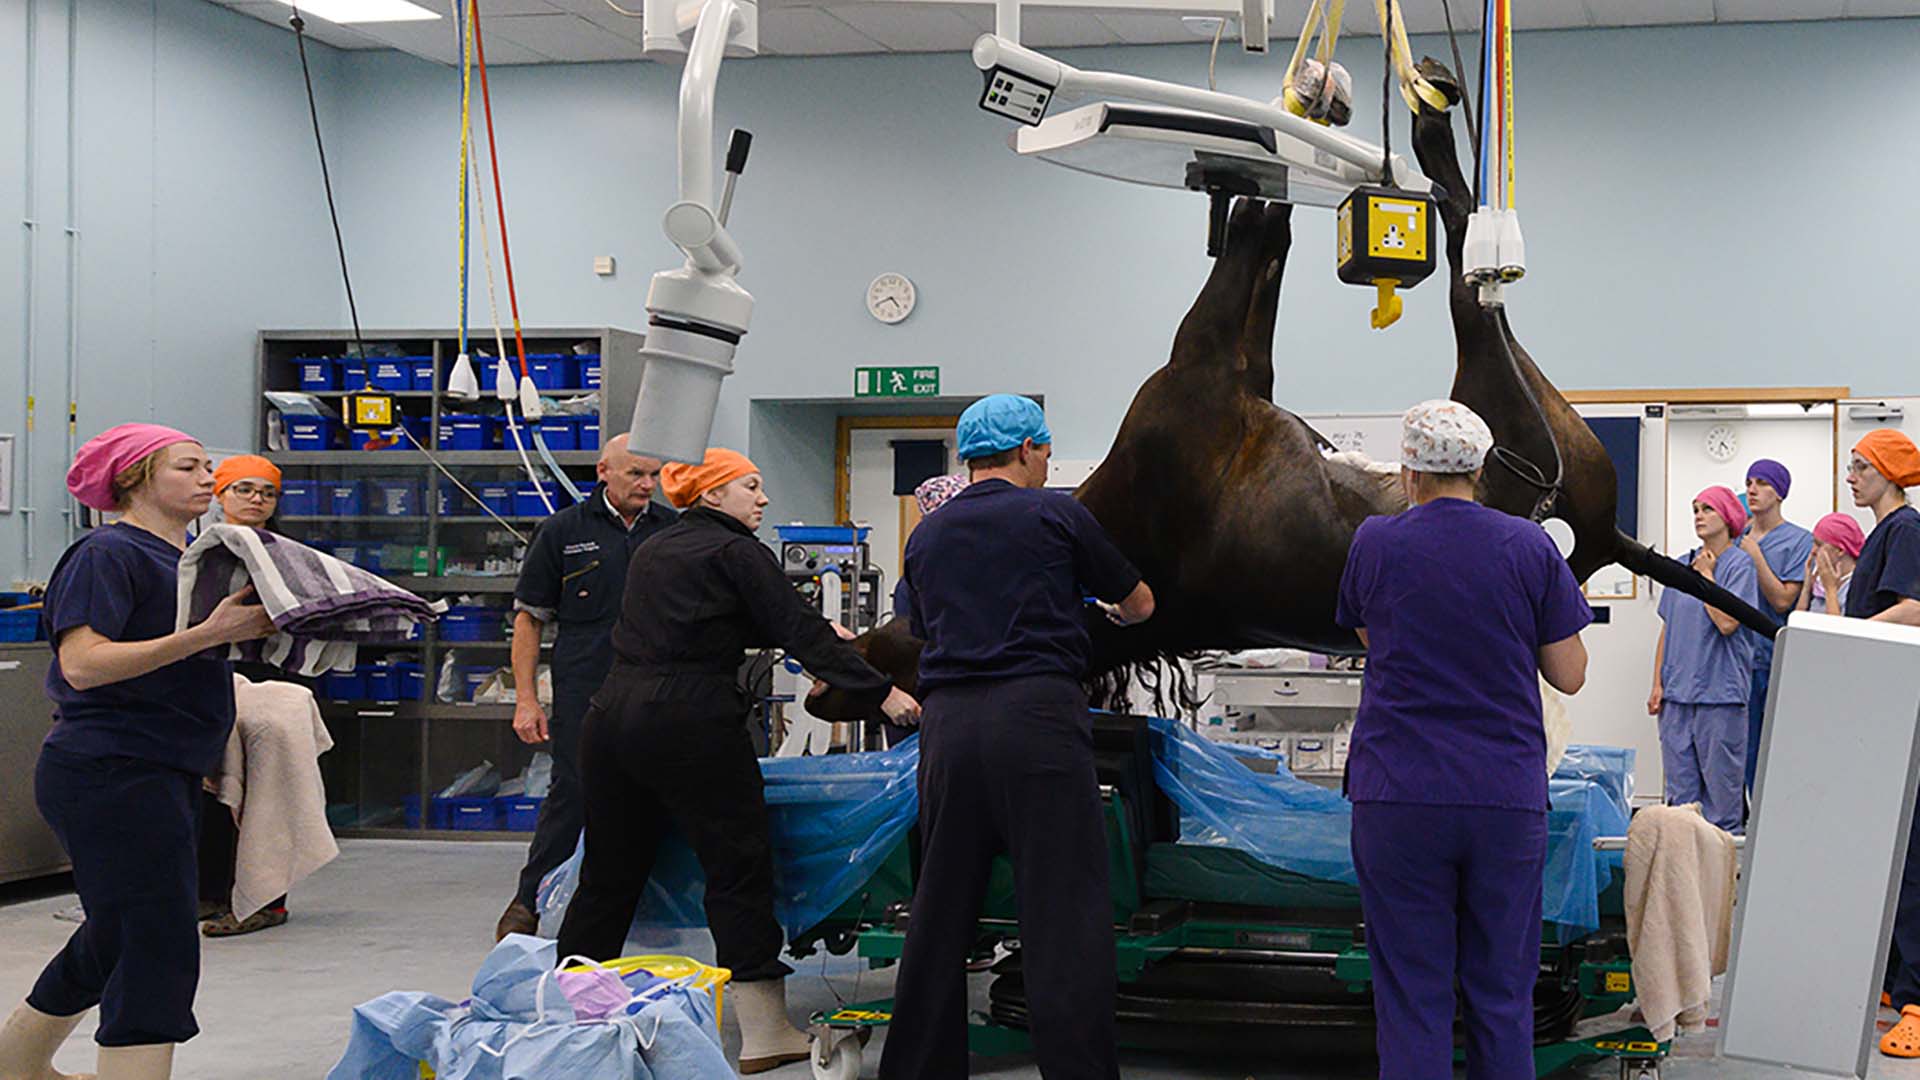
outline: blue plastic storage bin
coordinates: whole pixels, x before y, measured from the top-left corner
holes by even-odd
[[[322,495],[327,513],[336,516],[358,516],[364,513],[364,502],[362,485],[358,481],[350,480],[323,482]]]
[[[422,798],[418,795],[408,795],[401,798],[401,808],[405,827],[411,829],[420,829],[423,823],[422,806]]]
[[[521,795],[517,796],[497,796],[494,800],[499,827],[511,831],[531,832],[535,830],[542,798]]]
[[[463,796],[447,798],[436,797],[432,801],[433,827],[458,831],[480,831],[496,829],[498,820],[493,797],[479,796]]]
[[[484,450],[489,448],[490,418],[476,414],[451,413],[442,415],[439,436],[439,449],[452,451],[469,450]]]
[[[417,701],[422,698],[424,691],[424,669],[421,663],[411,661],[394,663],[392,667],[397,684],[398,700],[405,701]]]
[[[512,516],[514,508],[514,497],[516,486],[510,482],[496,482],[470,485],[485,506],[494,513],[503,516]]]
[[[335,422],[327,417],[303,416],[282,414],[289,449],[296,451],[325,451],[333,448]]]
[[[579,450],[598,450],[601,446],[601,422],[599,416],[584,416],[573,419],[577,427],[576,443]]]
[[[437,389],[433,357],[415,357],[410,360],[411,376],[410,389],[416,391],[432,391]]]
[[[439,635],[442,640],[452,642],[472,642],[501,640],[505,608],[477,605],[453,605],[441,618]],[[485,667],[482,671],[492,671]]]
[[[574,387],[573,357],[563,354],[530,354],[527,359],[529,373],[536,387],[543,390],[554,390]]]
[[[337,390],[339,373],[335,360],[330,358],[296,358],[292,362],[296,369],[300,388],[305,391],[330,391]]]
[[[461,489],[449,483],[438,486],[438,513],[443,516],[463,516],[475,514],[480,512]]]
[[[537,431],[549,450],[558,451],[565,450],[570,451],[576,449],[578,444],[578,429],[572,418],[563,416],[542,419],[537,422]]]
[[[344,701],[363,700],[366,696],[366,683],[362,672],[357,670],[341,672],[342,671],[329,672],[320,678],[320,695],[331,700]]]
[[[399,682],[397,675],[392,665],[382,662],[377,662],[372,664],[363,665],[357,670],[363,681],[364,696],[368,699],[376,701],[396,701],[400,699]]]
[[[411,389],[413,384],[413,361],[409,358],[376,358],[368,361],[369,381],[372,389],[390,391],[406,391]]]
[[[459,670],[463,686],[459,700],[470,702],[489,676],[497,669],[489,665],[460,665]]]
[[[539,495],[543,488],[556,511],[568,505],[561,493],[557,484],[551,481],[542,481],[537,485],[532,481],[522,481],[515,488],[513,504],[513,517],[545,517],[549,511]]]
[[[782,525],[775,528],[781,542],[800,543],[865,543],[871,531],[871,527]]]
[[[20,592],[7,592],[0,595],[10,606],[0,610],[0,642],[14,643],[36,641],[40,636],[40,608],[18,610],[18,606],[35,602],[29,594]]]
[[[420,516],[422,512],[422,486],[419,480],[367,480],[366,500],[370,514],[386,516]]]
[[[590,390],[598,390],[601,385],[601,356],[594,354],[586,354],[575,357],[578,370],[578,387]]]
[[[320,485],[314,481],[304,480],[289,480],[282,483],[278,510],[280,514],[291,516],[317,516],[321,513]]]
[[[339,390],[357,392],[369,389],[368,382],[368,361],[360,359],[342,359],[337,361],[338,367]]]

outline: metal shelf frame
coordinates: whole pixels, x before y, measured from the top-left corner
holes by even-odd
[[[421,641],[369,649],[372,654],[403,651],[418,654],[426,675],[422,699],[398,702],[322,700],[322,715],[335,731],[337,749],[323,761],[323,768],[351,788],[351,800],[364,808],[417,792],[423,808],[446,778],[435,776],[435,726],[453,748],[482,745],[488,728],[495,729],[492,760],[512,759],[522,747],[509,729],[514,706],[438,702],[433,699],[442,659],[451,648],[502,653],[511,641],[442,642],[434,625]],[[285,470],[313,469],[359,477],[417,473],[429,482],[425,513],[417,515],[289,516],[281,520],[302,526],[302,534],[330,522],[361,527],[391,525],[413,530],[430,552],[438,552],[449,527],[470,538],[475,526],[498,525],[491,517],[470,514],[440,515],[435,491],[443,482],[426,453],[413,450],[352,451],[260,450]],[[290,359],[349,354],[355,335],[341,330],[262,330],[257,334],[254,359],[255,445],[265,448],[270,408],[265,391],[300,391]],[[630,411],[641,368],[642,334],[609,327],[531,328],[523,333],[529,352],[558,352],[584,341],[597,341],[601,358],[603,416]],[[365,342],[397,342],[414,355],[433,356],[437,387],[458,351],[458,333],[448,329],[371,329],[359,335]],[[468,593],[511,594],[517,582],[513,576],[383,574],[403,588],[429,595]],[[525,832],[344,826],[335,829],[340,836],[477,840],[527,840]],[[392,391],[394,397],[426,406],[430,423],[425,445],[438,446],[441,416],[483,404],[461,402],[437,390]],[[523,459],[516,450],[438,451],[432,456],[449,468],[520,468]],[[555,460],[581,479],[598,458],[598,450],[554,452]],[[548,396],[565,397],[594,392],[584,387],[542,391]],[[301,391],[334,402],[348,391]],[[506,515],[512,525],[534,524],[542,519]]]

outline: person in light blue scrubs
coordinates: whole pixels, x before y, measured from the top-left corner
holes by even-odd
[[[1665,802],[1669,805],[1700,804],[1703,817],[1720,828],[1734,833],[1742,830],[1748,703],[1752,688],[1752,641],[1736,618],[1670,587],[1662,592],[1658,610],[1664,624],[1655,655],[1655,675],[1647,712],[1658,717],[1663,756]],[[1687,557],[1696,571],[1748,603],[1759,605],[1754,563],[1732,540],[1747,526],[1747,512],[1729,488],[1716,485],[1699,492],[1693,503],[1695,530],[1703,545]]]
[[[1784,625],[1787,613],[1795,609],[1806,582],[1806,567],[1815,542],[1812,532],[1783,518],[1782,507],[1791,486],[1791,473],[1781,462],[1759,458],[1748,468],[1746,479],[1746,502],[1750,517],[1749,527],[1738,543],[1755,568],[1757,592],[1763,602],[1755,605],[1778,625]],[[1752,796],[1770,680],[1774,641],[1745,628],[1739,632],[1752,641],[1753,649],[1744,780],[1748,799]]]

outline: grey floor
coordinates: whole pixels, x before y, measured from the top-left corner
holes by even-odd
[[[391,989],[427,990],[455,999],[465,997],[472,972],[491,943],[491,931],[525,849],[513,844],[349,840],[340,859],[294,891],[289,925],[245,938],[206,942],[197,1011],[203,1033],[180,1050],[175,1074],[183,1080],[246,1080],[321,1077],[340,1054],[352,1006]],[[17,1001],[73,927],[51,916],[74,901],[71,894],[46,894],[0,906],[0,999]],[[1273,1060],[1128,1054],[1121,1063],[1127,1078],[1363,1080],[1366,1067],[1290,1066]],[[803,961],[789,986],[795,1015],[834,1003],[836,995],[866,998],[890,994],[889,974],[862,971],[849,959]],[[1797,1073],[1712,1060],[1713,1035],[1684,1038],[1662,1074],[1670,1080],[1788,1077]],[[1030,1058],[975,1059],[973,1075],[1012,1078],[1038,1077]],[[57,1056],[56,1065],[68,1071],[93,1068],[89,1024]],[[1898,1062],[1875,1055],[1871,1076],[1888,1080],[1920,1080],[1920,1062]],[[699,933],[645,943],[651,947],[710,956],[710,943]],[[874,1076],[883,1033],[868,1050],[865,1075]],[[1568,1076],[1617,1077],[1612,1066],[1595,1066]],[[765,1075],[798,1079],[809,1074],[803,1064]]]

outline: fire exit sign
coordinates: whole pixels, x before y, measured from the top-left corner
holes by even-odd
[[[854,397],[937,397],[940,393],[940,372],[937,366],[924,367],[857,367],[854,372]]]

